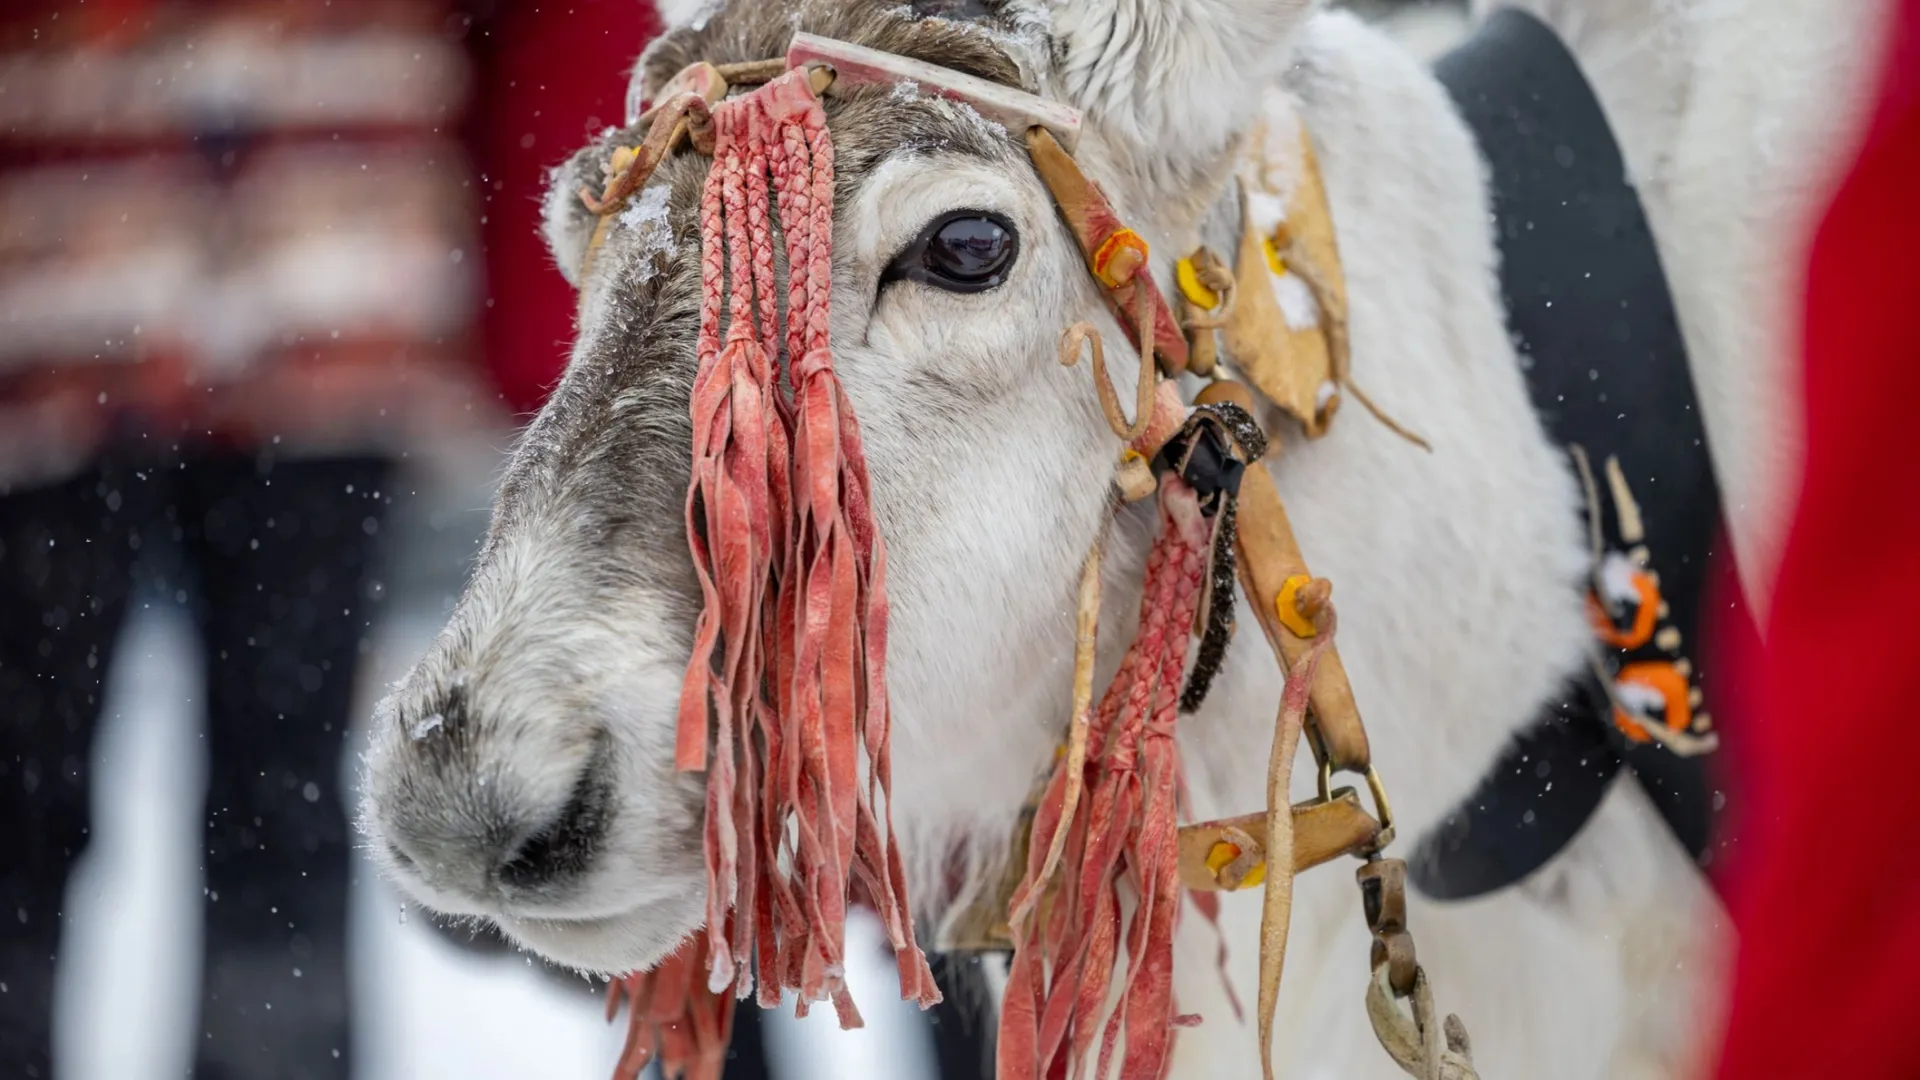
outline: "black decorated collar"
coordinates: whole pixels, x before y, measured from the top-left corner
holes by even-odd
[[[1591,667],[1495,760],[1477,790],[1420,843],[1409,865],[1417,888],[1436,899],[1465,899],[1512,885],[1550,861],[1580,832],[1623,767],[1641,785],[1686,850],[1704,867],[1724,840],[1716,826],[1725,801],[1717,773],[1719,732],[1698,653],[1709,559],[1720,531],[1720,500],[1674,306],[1647,219],[1603,111],[1573,57],[1552,30],[1531,15],[1509,8],[1487,18],[1474,36],[1434,66],[1488,163],[1505,307],[1532,400],[1550,439],[1566,450],[1587,494],[1586,524],[1595,550],[1589,603],[1596,631]]]

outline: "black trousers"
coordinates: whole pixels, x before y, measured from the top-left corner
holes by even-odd
[[[205,952],[195,1074],[201,1080],[345,1080],[352,1054],[346,949],[350,841],[338,778],[357,670],[380,591],[375,576],[391,465],[378,459],[270,462],[247,457],[200,457],[166,464],[109,463],[66,483],[0,496],[0,1079],[51,1077],[52,994],[66,881],[90,834],[89,760],[116,643],[132,603],[178,603],[190,610],[203,650],[209,761],[205,850]],[[968,1013],[944,963],[935,963],[949,1000],[930,1014],[944,1080],[984,1080],[991,1018]],[[727,1080],[760,1080],[768,1075],[757,1008],[741,1007],[726,1072]],[[113,1000],[88,1003],[101,1038],[114,1038]],[[449,935],[485,952],[491,936]]]
[[[188,607],[202,645],[209,769],[205,827],[205,951],[195,1075],[203,1080],[344,1080],[351,1065],[346,927],[350,841],[339,778],[356,674],[379,589],[372,576],[391,466],[378,459],[282,461],[246,456],[205,456],[160,464],[109,463],[68,482],[0,497],[0,916],[0,1077],[51,1077],[51,1002],[63,900],[70,870],[89,840],[90,756],[115,645],[132,602],[147,598]],[[114,1038],[113,1001],[89,1002],[100,1038]]]

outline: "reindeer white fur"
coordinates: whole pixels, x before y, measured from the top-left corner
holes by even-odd
[[[1202,236],[1235,139],[1262,111],[1276,132],[1304,122],[1316,138],[1350,285],[1355,374],[1385,409],[1435,444],[1425,455],[1350,407],[1323,441],[1291,439],[1273,471],[1309,561],[1336,585],[1344,656],[1405,836],[1418,837],[1472,788],[1502,745],[1582,663],[1584,550],[1574,481],[1532,414],[1502,317],[1482,166],[1472,141],[1427,70],[1359,21],[1300,0],[1021,0],[1003,45],[1043,89],[1088,111],[1081,161],[1153,243],[1157,272]],[[1098,310],[1083,268],[1030,168],[1009,143],[998,157],[905,153],[878,164],[839,211],[835,338],[839,363],[865,432],[892,561],[895,809],[919,899],[935,904],[944,862],[962,847],[978,881],[991,872],[1067,718],[1073,583],[1081,555],[1103,519],[1113,449],[1082,372],[1052,363],[1058,329]],[[691,621],[684,570],[658,552],[631,567],[603,561],[632,522],[586,510],[592,472],[620,453],[578,416],[590,410],[612,431],[651,395],[686,392],[682,375],[637,387],[608,358],[637,332],[620,298],[640,241],[615,235],[587,287],[573,369],[521,449],[476,578],[446,631],[377,717],[366,787],[372,847],[406,888],[435,909],[492,918],[527,946],[582,968],[616,971],[657,960],[700,920],[699,779],[670,773],[673,711]],[[1530,0],[1582,57],[1641,186],[1675,293],[1750,589],[1767,579],[1794,446],[1784,403],[1800,242],[1827,173],[1846,151],[1874,21],[1863,5],[1815,0]],[[1565,854],[1519,887],[1463,904],[1413,903],[1412,924],[1443,1007],[1467,1021],[1483,1076],[1508,1078],[1665,1077],[1684,1074],[1717,1020],[1712,984],[1726,943],[1718,906],[1636,789],[1621,783]],[[1352,879],[1336,864],[1300,879],[1277,1034],[1282,1075],[1305,1079],[1397,1076],[1374,1042],[1361,1006],[1367,940]],[[1181,721],[1181,744],[1199,818],[1246,812],[1263,805],[1263,761],[1282,678],[1256,634],[1240,633],[1205,708]],[[874,295],[876,270],[930,218],[954,206],[997,209],[1020,227],[1022,273],[991,301],[920,290]],[[1214,932],[1189,915],[1178,943],[1179,1003],[1207,1023],[1177,1040],[1176,1077],[1257,1076],[1251,1024],[1236,1025],[1214,969]],[[503,886],[498,865],[580,799],[584,776],[607,780],[594,836],[566,877]],[[1102,680],[1131,629],[1149,518],[1123,514],[1107,569]],[[1224,900],[1231,975],[1242,1003],[1254,1001],[1258,895]],[[585,232],[565,181],[550,204],[550,233],[563,269],[576,267]],[[458,723],[426,724],[458,703]]]

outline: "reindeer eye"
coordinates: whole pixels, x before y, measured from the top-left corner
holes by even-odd
[[[1018,235],[1011,222],[999,214],[977,210],[958,210],[936,219],[892,261],[882,278],[881,285],[902,279],[949,291],[967,293],[985,291],[1003,283],[1016,260],[1019,246]]]

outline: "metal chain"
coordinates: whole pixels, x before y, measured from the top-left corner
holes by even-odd
[[[1371,957],[1372,974],[1366,994],[1366,1008],[1378,1041],[1404,1072],[1418,1080],[1479,1080],[1471,1058],[1471,1041],[1458,1015],[1449,1014],[1439,1023],[1428,978],[1418,961],[1413,938],[1406,925],[1406,872],[1404,860],[1374,855],[1356,871],[1368,926],[1373,938]],[[1411,1014],[1401,1006],[1402,1000],[1410,1003]]]

